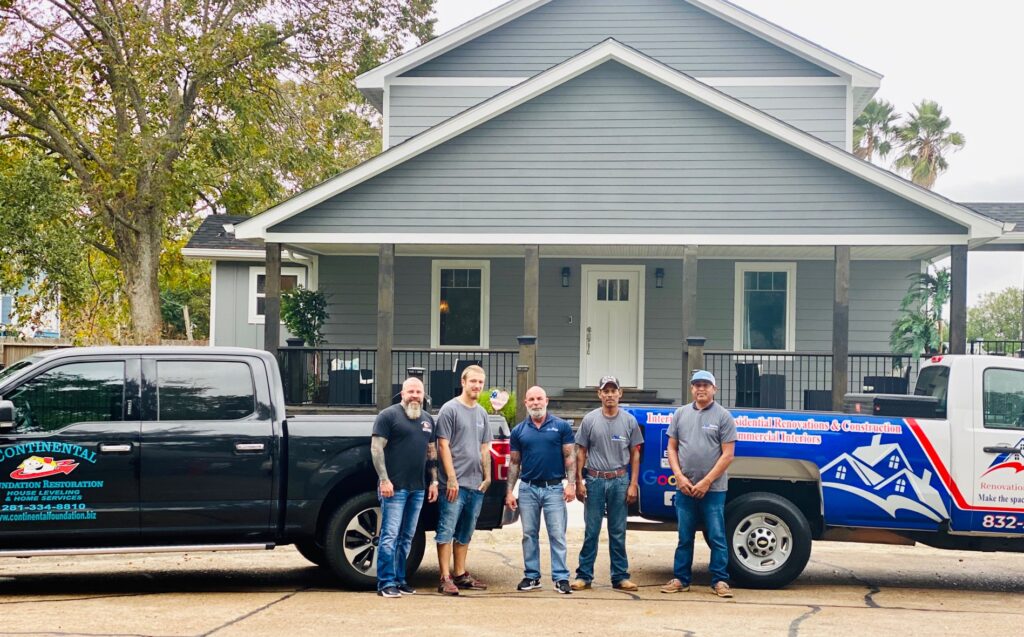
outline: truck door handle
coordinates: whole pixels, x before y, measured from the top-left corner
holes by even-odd
[[[1015,454],[1024,454],[1024,449],[1010,446],[987,446],[982,448],[985,453],[1000,454],[1006,453]]]
[[[98,449],[100,453],[109,453],[113,454],[120,453],[130,453],[132,449],[132,443],[121,444],[100,443]]]
[[[234,447],[236,452],[243,453],[257,453],[265,451],[265,443],[235,443]]]

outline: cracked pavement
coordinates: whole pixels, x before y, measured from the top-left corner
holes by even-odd
[[[469,565],[476,576],[492,584],[489,590],[446,599],[432,591],[438,574],[430,536],[423,565],[412,581],[421,593],[400,599],[382,599],[373,593],[338,590],[329,574],[305,561],[290,547],[264,552],[89,556],[0,560],[0,635],[87,635],[107,637],[150,635],[173,637],[277,635],[421,634],[443,631],[448,635],[568,634],[573,635],[829,635],[854,629],[860,634],[982,635],[1000,633],[1024,620],[1019,600],[1024,588],[1024,554],[953,552],[928,548],[816,542],[805,574],[785,590],[737,590],[734,600],[721,600],[708,593],[707,550],[699,541],[692,592],[662,595],[658,588],[670,578],[675,533],[656,531],[629,531],[628,542],[632,579],[641,586],[637,594],[613,590],[608,580],[607,551],[603,539],[593,590],[557,596],[547,575],[541,592],[519,593],[513,589],[522,575],[519,526],[474,536]],[[569,528],[570,567],[575,565],[583,529]],[[547,573],[546,541],[542,530],[542,570]]]

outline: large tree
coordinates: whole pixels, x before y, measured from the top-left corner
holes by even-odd
[[[893,164],[896,169],[907,173],[914,183],[929,189],[933,187],[937,177],[948,169],[947,155],[964,147],[966,140],[962,133],[950,131],[951,119],[943,114],[942,109],[936,101],[923,100],[914,106],[914,113],[910,114],[905,124],[899,128],[900,153]]]
[[[1022,301],[1022,288],[1010,287],[998,292],[991,292],[982,295],[975,306],[968,309],[967,326],[968,340],[1011,340],[1015,341],[1021,338]]]
[[[873,160],[876,155],[881,159],[885,159],[893,149],[893,144],[898,138],[899,131],[898,126],[899,115],[895,113],[895,107],[889,101],[872,99],[854,122],[853,135],[853,151],[856,156],[869,161]]]
[[[41,148],[64,174],[82,203],[67,217],[68,239],[85,243],[117,262],[136,340],[155,341],[160,335],[159,263],[164,240],[191,219],[197,207],[248,213],[281,199],[291,190],[307,186],[378,151],[368,112],[351,83],[352,77],[432,34],[432,0],[1,0],[0,5],[0,140]]]

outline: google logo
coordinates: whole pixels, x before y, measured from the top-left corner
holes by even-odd
[[[644,471],[641,477],[644,484],[649,485],[670,486],[675,487],[677,483],[676,477],[671,474],[658,474],[656,471]]]

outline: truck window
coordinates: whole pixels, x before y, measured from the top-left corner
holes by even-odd
[[[237,420],[253,414],[255,410],[255,393],[254,384],[249,366],[242,362],[212,361],[157,361],[157,385],[158,419],[162,421],[203,420]]]
[[[110,422],[123,420],[124,388],[124,363],[120,361],[104,362],[83,362],[66,364],[47,371],[17,387],[6,397],[15,404],[15,433],[54,431],[75,423],[84,422]]]
[[[1024,371],[998,368],[986,369],[983,376],[983,406],[984,418],[983,423],[986,428],[1011,428],[1024,429]]]
[[[934,365],[925,368],[920,371],[914,392],[914,396],[930,396],[938,399],[937,413],[946,413],[949,376],[950,370],[948,366]]]

